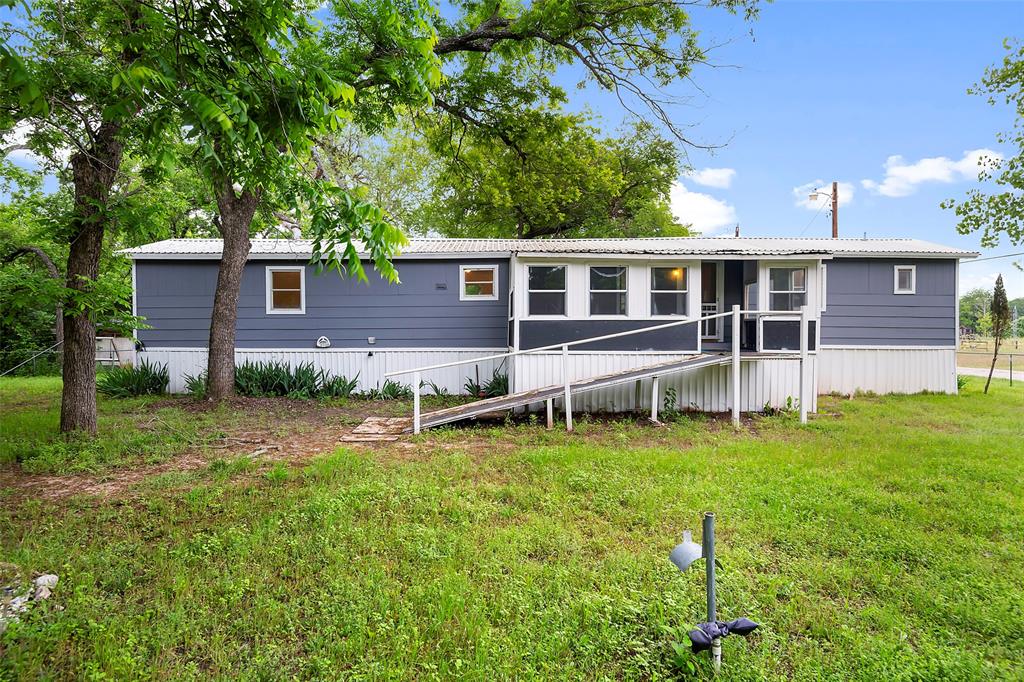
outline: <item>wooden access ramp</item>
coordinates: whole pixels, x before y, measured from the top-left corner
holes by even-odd
[[[564,396],[566,391],[566,384],[557,384],[478,401],[422,414],[420,420],[420,429],[435,427],[448,423],[481,416],[485,414],[503,411]],[[689,357],[586,378],[570,382],[568,389],[572,394],[639,380],[729,363],[732,359],[727,355],[697,355]],[[413,431],[411,424],[405,431]]]

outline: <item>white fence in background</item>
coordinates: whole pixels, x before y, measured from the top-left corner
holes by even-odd
[[[359,377],[359,390],[363,391],[383,385],[385,373],[414,368],[425,363],[443,363],[473,359],[483,355],[500,353],[506,349],[469,349],[447,350],[417,349],[392,349],[368,351],[362,350],[309,350],[237,349],[235,354],[236,364],[251,362],[283,362],[293,366],[308,363],[333,375],[341,375],[350,378]],[[207,349],[180,349],[152,348],[138,353],[138,357],[152,363],[167,364],[170,375],[170,393],[184,393],[184,376],[189,375],[197,376],[206,370]],[[454,394],[461,393],[468,377],[476,380],[478,370],[481,383],[490,378],[496,368],[502,365],[502,361],[486,360],[476,363],[442,369],[423,377]],[[410,377],[402,377],[398,380],[408,384]],[[430,388],[425,388],[424,393],[429,394]]]

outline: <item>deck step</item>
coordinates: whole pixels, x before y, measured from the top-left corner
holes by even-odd
[[[387,442],[397,440],[401,434],[410,430],[412,422],[411,418],[368,417],[348,434],[341,437],[340,442]]]
[[[429,428],[456,421],[480,416],[487,413],[506,410],[563,396],[565,387],[562,383],[487,399],[422,414],[420,423],[421,429]],[[652,377],[729,363],[730,355],[698,355],[639,367],[573,381],[570,385],[571,394]],[[412,425],[408,422],[403,431],[408,432],[412,430]]]

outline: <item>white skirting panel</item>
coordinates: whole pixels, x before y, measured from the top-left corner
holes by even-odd
[[[833,348],[823,347],[819,352],[821,366],[818,375],[818,393],[834,393],[849,394],[859,391],[883,394],[893,393],[910,394],[925,391],[948,393],[956,393],[956,351],[952,348],[859,348],[852,347]]]
[[[374,350],[372,357],[367,350],[263,350],[237,349],[235,356],[237,365],[246,362],[285,362],[293,366],[310,362],[332,375],[341,375],[351,378],[359,376],[359,391],[377,387],[385,382],[384,373],[430,365],[472,359],[488,355],[504,353],[507,349],[495,349],[445,350],[425,349],[403,350]],[[207,353],[206,349],[166,349],[152,348],[138,353],[138,357],[152,363],[167,364],[170,375],[170,393],[184,393],[184,375],[198,376],[206,369]],[[433,382],[454,394],[462,393],[467,378],[476,379],[478,369],[481,383],[489,379],[496,368],[504,372],[503,361],[499,359],[424,372],[423,380]],[[397,382],[410,385],[414,379],[411,374],[394,377]],[[423,392],[428,395],[431,389],[425,387]]]
[[[741,410],[746,412],[761,411],[766,403],[776,407],[785,407],[790,396],[795,407],[799,396],[799,363],[797,359],[759,359],[744,361],[741,366]],[[666,388],[676,390],[677,408],[723,413],[731,408],[731,366],[721,365],[660,376],[659,408],[663,407]],[[686,356],[652,353],[578,353],[569,355],[570,376],[574,380],[668,361]],[[641,381],[640,402],[637,406],[635,382],[573,394],[573,410],[618,412],[650,408],[652,380]],[[519,391],[562,383],[562,355],[555,353],[515,357],[513,372],[514,390]],[[808,357],[807,380],[810,413],[816,411],[815,380],[814,376],[816,360],[813,355]]]

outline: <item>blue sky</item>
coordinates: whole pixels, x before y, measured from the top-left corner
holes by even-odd
[[[994,135],[1012,125],[1012,112],[965,93],[987,67],[1003,59],[1002,39],[1014,35],[1024,40],[1024,2],[792,2],[784,0],[764,7],[760,19],[750,25],[721,11],[702,11],[693,18],[709,43],[729,42],[713,52],[713,62],[740,67],[698,70],[694,81],[708,94],[675,111],[678,122],[699,124],[691,133],[703,143],[728,143],[713,153],[691,149],[688,160],[696,170],[719,169],[682,180],[673,202],[682,220],[692,220],[710,234],[730,234],[738,221],[743,235],[830,236],[828,213],[806,203],[806,185],[816,181],[848,183],[853,195],[839,207],[840,236],[914,237],[982,251],[985,256],[1024,251],[1024,246],[981,250],[978,237],[957,235],[955,215],[938,207],[942,199],[960,197],[976,183],[974,150],[1000,150]],[[1024,296],[1024,275],[1004,259],[963,265],[961,289],[990,284],[1001,271],[1010,296]],[[616,100],[589,90],[569,93],[576,103],[584,99],[609,129],[621,123],[624,113]],[[696,91],[682,85],[673,94],[687,97]]]

